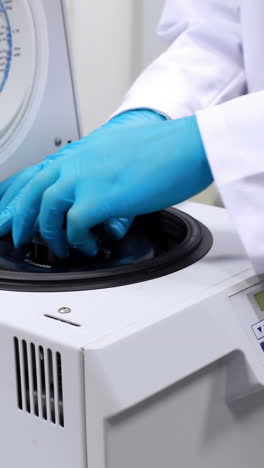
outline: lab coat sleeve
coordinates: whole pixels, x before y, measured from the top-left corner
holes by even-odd
[[[260,91],[230,101],[210,109],[199,111],[197,115],[199,127],[213,174],[224,202],[232,218],[246,250],[258,274],[264,274],[264,124],[264,91]]]
[[[263,128],[264,116],[264,92],[241,96],[247,92],[242,46],[239,1],[235,0],[167,0],[158,32],[169,44],[169,49],[144,71],[129,91],[123,103],[116,113],[135,108],[150,108],[173,119],[182,117],[196,113],[202,138],[213,174],[225,204],[231,215],[241,239],[257,273],[264,274],[264,132]]]
[[[140,108],[149,108],[173,119],[193,114],[198,110],[206,108],[233,98],[242,94],[246,91],[246,84],[241,43],[239,1],[234,0],[166,0],[161,21],[158,31],[160,35],[169,45],[168,50],[146,69],[136,81],[127,94],[121,106],[115,114],[131,109]]]

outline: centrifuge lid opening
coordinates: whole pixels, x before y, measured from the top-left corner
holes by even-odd
[[[15,249],[9,236],[0,241],[0,289],[6,290],[40,292],[75,291],[116,287],[145,281],[164,276],[178,271],[190,266],[205,256],[212,246],[213,238],[207,227],[187,214],[173,208],[156,213],[140,216],[135,220],[127,236],[122,241],[103,241],[100,253],[97,258],[88,258],[73,250],[69,258],[64,261],[57,260],[45,246],[33,244],[22,249]]]

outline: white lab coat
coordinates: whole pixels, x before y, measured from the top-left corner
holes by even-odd
[[[227,208],[231,215],[248,254],[254,265],[257,273],[264,273],[264,0],[166,0],[158,33],[170,44],[168,50],[157,59],[139,78],[129,91],[117,113],[128,109],[146,107],[157,111],[173,119],[196,113],[207,156],[217,185]]]

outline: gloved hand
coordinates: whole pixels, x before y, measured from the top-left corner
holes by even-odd
[[[65,150],[65,154],[58,158],[34,176],[18,199],[13,221],[13,238],[16,246],[29,242],[32,237],[35,220],[39,216],[40,232],[53,251],[61,256],[67,253],[67,242],[88,255],[96,255],[98,249],[97,240],[91,230],[93,226],[104,222],[110,218],[127,218],[161,209],[180,202],[200,192],[212,182],[212,177],[195,116],[172,121],[160,121],[121,127],[113,125],[102,127]],[[61,228],[67,213],[67,234]]]
[[[11,230],[14,216],[17,208],[18,203],[24,194],[28,184],[40,173],[54,163],[58,158],[63,165],[62,159],[75,156],[76,147],[76,143],[68,145],[53,155],[47,157],[43,162],[27,168],[13,175],[0,184],[0,236],[6,235]],[[165,120],[164,116],[146,109],[129,111],[115,117],[105,124],[102,128],[107,129],[112,128],[116,129],[125,126],[130,126],[143,125],[147,123]],[[125,218],[118,218],[112,217],[105,221],[105,230],[113,237],[120,240],[126,233],[133,221],[133,217]],[[63,256],[67,255],[67,250],[64,242],[61,246],[55,238],[53,243],[50,238],[49,243],[58,256]],[[22,208],[22,216],[26,214]],[[46,232],[46,238],[50,237]],[[85,141],[88,136],[81,141]],[[36,225],[39,225],[38,219]],[[94,156],[90,154],[89,157]]]

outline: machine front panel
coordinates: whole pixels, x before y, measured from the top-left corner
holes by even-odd
[[[1,323],[0,328],[0,361],[1,367],[0,402],[1,423],[0,428],[0,442],[1,466],[8,468],[26,467],[51,468],[87,468],[86,455],[84,406],[82,352],[77,349],[71,349],[51,342],[41,337],[35,336],[21,330],[6,326]]]

